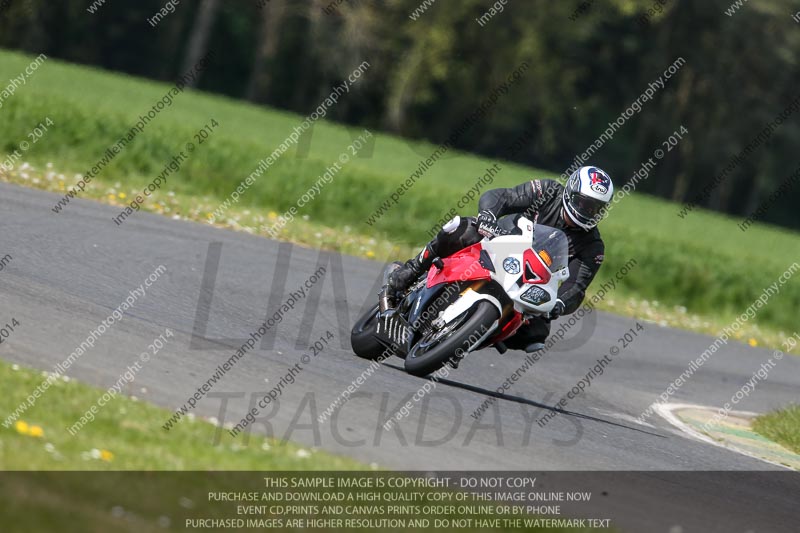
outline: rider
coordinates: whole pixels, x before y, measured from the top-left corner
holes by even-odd
[[[413,282],[430,267],[435,258],[448,256],[481,240],[515,232],[517,219],[522,215],[538,223],[557,228],[564,232],[569,242],[569,278],[560,286],[555,306],[546,318],[533,320],[504,342],[508,348],[531,352],[541,349],[550,331],[550,321],[562,315],[574,312],[581,305],[587,289],[604,260],[604,243],[596,227],[613,195],[613,184],[608,174],[597,167],[584,166],[574,172],[564,186],[553,180],[533,180],[514,187],[489,190],[479,199],[479,213],[477,217],[455,218],[444,225],[438,234],[419,254],[391,273],[388,279],[388,288],[397,294],[404,293]]]

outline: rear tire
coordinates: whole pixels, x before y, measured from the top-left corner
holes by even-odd
[[[383,355],[386,349],[381,343],[377,341],[373,335],[376,331],[378,322],[376,320],[379,309],[378,303],[356,322],[351,331],[351,346],[355,354],[359,357],[370,360],[377,360]]]
[[[472,343],[483,336],[500,316],[498,309],[489,301],[480,301],[467,313],[471,313],[466,317],[464,322],[453,332],[433,346],[426,350],[421,352],[419,342],[405,358],[405,370],[410,374],[417,376],[426,376],[440,369],[454,357],[459,349],[466,351]]]

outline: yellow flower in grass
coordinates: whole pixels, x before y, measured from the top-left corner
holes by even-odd
[[[114,454],[111,452],[107,450],[101,450],[100,453],[100,459],[107,462],[111,462],[113,460]]]
[[[124,192],[120,192],[118,195],[119,198],[121,199],[125,199],[127,196]]]
[[[40,438],[43,437],[43,430],[40,426],[34,425],[30,425],[23,421],[20,420],[15,423],[15,428],[17,432],[23,435]]]
[[[754,338],[750,338],[748,342],[748,343],[751,347],[755,347],[758,346],[758,343],[756,339]]]
[[[371,250],[366,252],[366,256],[369,258],[375,257],[375,253]]]

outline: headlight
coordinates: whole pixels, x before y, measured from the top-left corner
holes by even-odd
[[[552,299],[551,298],[548,292],[540,287],[534,286],[525,291],[520,297],[524,301],[533,305],[537,305],[538,306],[548,302]]]

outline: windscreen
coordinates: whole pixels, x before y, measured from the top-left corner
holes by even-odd
[[[569,259],[569,249],[567,237],[561,230],[547,226],[536,224],[534,232],[532,248],[548,267],[552,273],[567,267]]]

